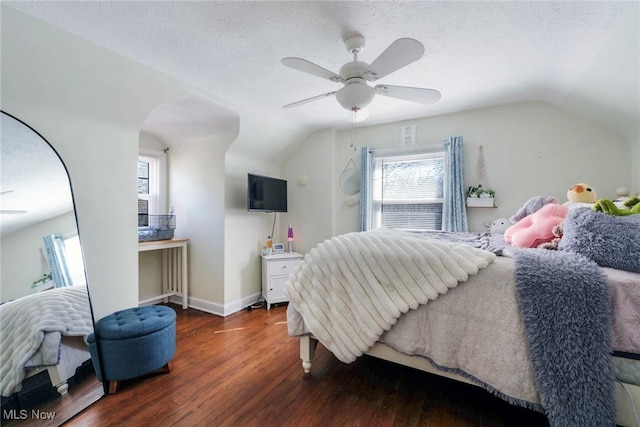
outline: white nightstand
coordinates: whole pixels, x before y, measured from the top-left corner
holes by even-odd
[[[262,256],[262,293],[267,304],[267,309],[270,309],[270,305],[276,303],[287,302],[288,300],[284,292],[284,286],[291,272],[292,274],[304,256],[295,252],[284,252],[286,253]]]

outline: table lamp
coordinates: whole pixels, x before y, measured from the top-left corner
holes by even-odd
[[[293,242],[294,238],[293,231],[291,224],[290,224],[288,228],[288,239],[289,251],[290,253],[293,252]]]

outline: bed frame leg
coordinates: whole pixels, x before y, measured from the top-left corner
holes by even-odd
[[[58,393],[62,396],[67,394],[69,386],[67,382],[66,381],[63,383],[58,385],[56,389]]]
[[[302,366],[305,373],[310,373],[310,372],[315,351],[318,341],[310,336],[306,335],[301,337],[300,338],[300,356],[302,360]]]

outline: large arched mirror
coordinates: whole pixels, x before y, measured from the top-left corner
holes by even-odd
[[[0,391],[2,395],[2,425],[27,424],[37,421],[39,425],[47,425],[32,417],[45,413],[52,425],[59,425],[101,397],[104,392],[94,373],[86,340],[87,335],[93,331],[93,320],[70,182],[66,169],[59,156],[44,138],[17,118],[2,111],[1,118],[0,220],[1,266],[0,301]]]

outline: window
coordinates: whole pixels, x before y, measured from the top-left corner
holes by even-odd
[[[406,154],[402,154],[398,152],[386,154],[376,152],[373,165],[371,203],[372,212],[371,223],[372,228],[385,227],[410,231],[442,230],[442,223],[445,164],[445,153],[440,148],[439,151]]]
[[[149,215],[154,215],[163,214],[166,208],[165,185],[165,155],[163,151],[150,149],[141,149],[138,159],[137,183],[138,187],[138,227],[149,226]]]
[[[71,278],[72,283],[74,286],[86,284],[86,279],[83,258],[79,237],[77,233],[63,236],[65,252],[65,257]]]

